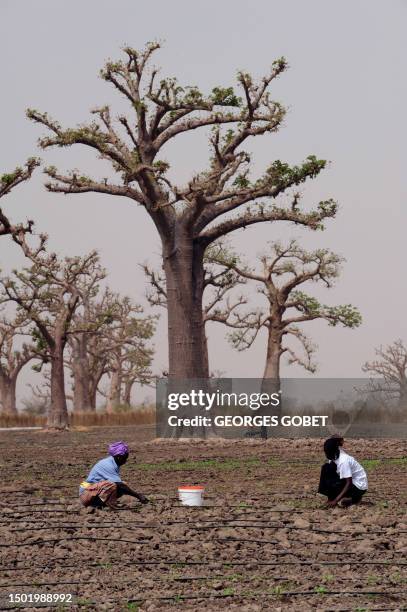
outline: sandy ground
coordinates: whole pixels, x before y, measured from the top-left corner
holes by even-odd
[[[367,466],[370,490],[358,507],[326,509],[316,491],[322,459],[320,440],[268,440],[188,442],[155,441],[153,429],[138,426],[51,434],[35,431],[0,433],[1,498],[0,503],[0,609],[8,608],[9,593],[73,593],[76,603],[68,609],[125,610],[165,610],[318,611],[407,610],[406,441],[349,441],[346,448]],[[152,499],[153,504],[143,507],[135,500],[124,498],[119,511],[101,510],[91,513],[79,506],[76,488],[94,462],[105,455],[107,442],[125,438],[134,451],[121,476]],[[206,488],[204,507],[187,509],[177,502],[177,486],[184,484],[203,484]]]

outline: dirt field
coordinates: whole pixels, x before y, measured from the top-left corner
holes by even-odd
[[[324,510],[321,498],[315,494],[322,460],[321,441],[305,440],[178,442],[153,440],[154,430],[142,426],[51,434],[36,432],[0,432],[1,477],[0,536],[1,574],[0,609],[6,609],[9,593],[73,593],[77,603],[69,609],[124,610],[242,610],[246,611],[313,610],[407,610],[406,442],[396,441],[350,441],[345,447],[368,468],[370,490],[359,506],[346,509]],[[125,497],[120,511],[99,510],[93,513],[79,507],[76,488],[94,462],[105,455],[107,442],[125,438],[135,452],[122,471],[124,479],[154,500],[152,505],[143,506]],[[205,506],[201,508],[184,508],[177,501],[177,486],[185,483],[206,485]]]

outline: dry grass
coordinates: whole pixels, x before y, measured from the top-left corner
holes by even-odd
[[[155,424],[155,407],[151,405],[136,408],[132,410],[110,414],[103,412],[92,412],[70,413],[70,425],[75,426],[117,426],[136,425]],[[46,423],[46,417],[42,416],[21,414],[13,415],[0,414],[0,427],[44,427]]]

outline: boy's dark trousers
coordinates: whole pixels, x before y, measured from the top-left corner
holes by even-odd
[[[329,501],[333,501],[343,489],[346,483],[346,479],[340,479],[336,470],[336,464],[333,462],[328,462],[323,465],[321,469],[320,481],[318,491],[319,493],[327,496]],[[353,483],[346,493],[344,497],[350,497],[353,503],[358,503],[361,499],[365,492],[366,491],[357,488]]]

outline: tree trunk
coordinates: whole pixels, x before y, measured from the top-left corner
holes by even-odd
[[[175,251],[177,252],[164,257],[164,268],[166,276],[168,321],[169,367],[169,379],[186,379],[209,378],[205,341],[205,333],[202,312],[202,298],[204,285],[203,248],[193,244],[192,239],[187,236],[177,239]]]
[[[280,389],[280,369],[281,347],[281,331],[271,326],[268,329],[268,336],[267,347],[266,362],[263,376],[264,380],[273,380],[276,386]]]
[[[75,412],[93,411],[92,401],[90,395],[90,381],[86,339],[84,334],[74,340],[72,347],[72,368],[74,379],[74,386],[73,407]]]
[[[106,413],[114,413],[114,407],[120,404],[121,378],[119,369],[118,368],[112,371],[109,392],[107,400],[106,409]]]
[[[405,378],[401,380],[400,387],[400,393],[398,405],[401,408],[407,409],[407,379]]]
[[[16,400],[16,385],[17,377],[10,377],[2,376],[0,387],[0,391],[2,407],[2,413],[9,415],[17,415]]]
[[[266,361],[263,378],[261,391],[270,395],[279,392],[281,383],[280,376],[281,341],[282,338],[280,329],[270,325],[268,328],[268,335]],[[281,395],[280,397],[280,404],[272,410],[268,409],[266,413],[279,416],[280,418],[282,409],[281,400]],[[266,427],[261,427],[261,437],[267,440],[268,434]],[[261,409],[258,413],[261,414]]]
[[[98,386],[101,379],[105,371],[100,370],[95,376],[94,372],[91,376],[90,374],[89,387],[89,391],[90,403],[92,411],[96,411],[96,405]]]
[[[66,429],[69,424],[65,390],[63,354],[64,350],[64,345],[57,342],[51,353],[51,403],[47,420],[47,427],[58,429]]]
[[[96,406],[97,388],[97,384],[96,386],[92,384],[91,383],[90,396],[90,401],[91,409],[92,411],[96,411]]]
[[[134,381],[126,381],[124,385],[123,399],[123,403],[129,406],[131,406],[131,393],[134,383]]]
[[[209,364],[209,360],[208,343],[207,338],[206,331],[204,328],[203,339],[204,361],[204,366],[206,369],[208,373],[208,378],[210,374]]]

